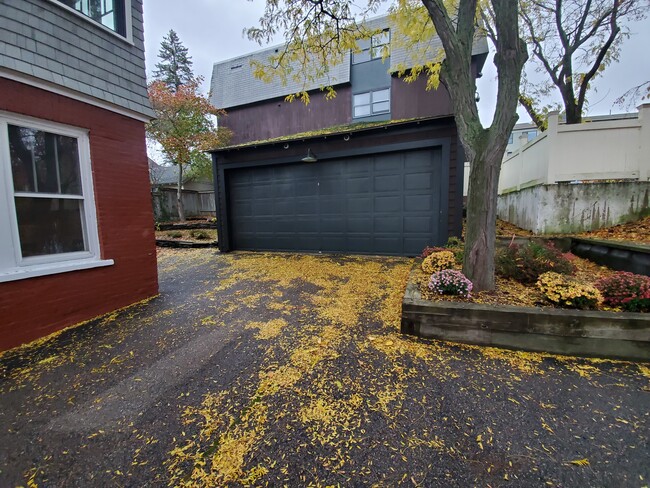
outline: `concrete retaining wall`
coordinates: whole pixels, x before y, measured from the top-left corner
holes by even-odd
[[[499,218],[539,234],[552,233],[573,233],[602,228],[637,220],[650,214],[650,182],[632,181],[628,182],[577,184],[540,185],[505,194],[499,196],[497,210]]]

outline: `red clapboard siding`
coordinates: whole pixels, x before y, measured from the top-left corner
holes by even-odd
[[[114,266],[58,274],[4,283],[0,283],[0,350],[4,350],[30,341],[66,327],[155,295],[158,289],[153,221],[150,193],[144,123],[100,108],[13,81],[0,78],[0,110],[83,128],[89,129],[93,176],[102,258],[115,260]]]

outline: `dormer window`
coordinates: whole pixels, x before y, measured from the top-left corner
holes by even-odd
[[[363,39],[358,42],[359,48],[362,50],[358,53],[352,52],[352,63],[356,64],[376,59],[382,58],[385,50],[388,50],[388,54],[390,54],[390,29],[386,29],[381,32],[373,36],[369,39]]]
[[[86,16],[94,21],[123,36],[126,37],[126,7],[128,0],[57,0],[57,1]]]

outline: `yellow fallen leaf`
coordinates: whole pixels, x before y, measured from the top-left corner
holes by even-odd
[[[571,464],[579,466],[589,466],[590,464],[588,460],[588,459],[584,458],[586,459],[582,459],[574,460],[570,461],[570,465]]]

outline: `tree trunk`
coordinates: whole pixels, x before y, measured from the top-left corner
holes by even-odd
[[[470,163],[470,170],[465,237],[465,253],[463,265],[463,273],[472,278],[475,290],[490,290],[495,288],[495,269],[494,260],[498,191],[498,184],[503,152],[500,148],[501,144],[494,143],[488,144],[473,144],[481,149],[477,152],[469,155]],[[482,136],[487,139],[487,133]]]
[[[178,164],[179,172],[178,171],[177,194],[177,200],[178,216],[181,223],[186,221],[183,203],[182,196],[183,169],[183,166],[180,164]]]
[[[564,102],[566,111],[565,115],[566,119],[566,124],[578,124],[582,123],[582,107],[579,107],[575,101],[569,100],[565,98]]]

